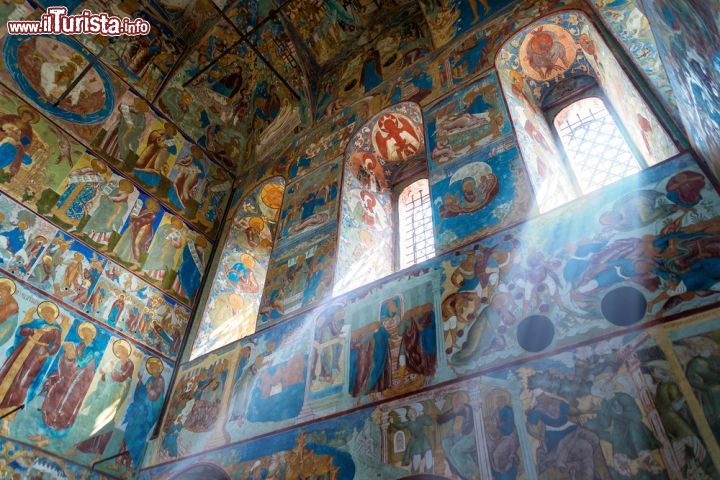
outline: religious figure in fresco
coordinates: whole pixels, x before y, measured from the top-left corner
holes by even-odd
[[[334,384],[341,378],[342,370],[341,364],[342,360],[343,346],[341,342],[344,337],[343,329],[345,320],[345,312],[343,306],[333,306],[322,312],[316,321],[314,337],[315,342],[312,356],[311,369],[311,381],[322,382],[326,384]]]
[[[427,415],[422,413],[420,404],[411,406],[406,409],[406,413],[407,421],[402,421],[397,423],[396,427],[404,430],[408,432],[410,438],[407,443],[402,460],[402,465],[410,465],[412,473],[420,473],[422,468],[424,472],[428,473],[432,472],[433,463],[432,446],[425,429],[433,426],[433,420]]]
[[[205,177],[205,168],[202,162],[203,154],[199,146],[192,145],[189,152],[179,157],[169,175],[173,183],[174,191],[179,201],[179,205],[184,208],[187,208],[190,201],[197,198],[199,182]]]
[[[231,183],[225,175],[222,175],[220,169],[216,169],[208,173],[208,177],[199,200],[200,208],[195,217],[200,223],[210,229],[215,228],[224,211],[223,201],[230,189]]]
[[[552,469],[563,471],[574,471],[576,479],[593,480],[596,476],[596,469],[605,470],[605,478],[609,478],[598,435],[577,423],[571,420],[571,405],[564,399],[542,391],[537,391],[533,398],[533,403],[527,414],[529,433],[540,440],[540,446],[537,450],[538,473],[542,473]]]
[[[251,357],[252,351],[249,346],[243,348],[240,359],[235,380],[232,391],[230,413],[229,417],[230,421],[242,424],[245,420],[250,393],[251,388],[263,365],[265,358],[265,354],[259,352],[250,365],[248,363]],[[271,353],[273,345],[269,345],[267,350]]]
[[[125,294],[120,294],[115,300],[112,304],[110,310],[107,320],[108,325],[112,327],[116,326],[118,320],[121,316],[125,307]]]
[[[286,216],[283,231],[286,227],[290,234],[297,234],[315,226],[323,224],[329,220],[329,215],[327,211],[327,205],[331,204],[337,197],[337,182],[333,182],[328,185],[324,185],[319,191],[310,191],[300,202],[297,209]]]
[[[134,265],[138,264],[143,260],[143,255],[147,253],[153,236],[153,224],[157,217],[160,208],[157,202],[153,199],[147,199],[140,210],[136,212],[136,208],[131,212],[128,225],[114,249],[115,255],[122,261]]]
[[[374,398],[378,394],[388,393],[394,386],[393,379],[400,376],[400,384],[405,384],[414,375],[426,380],[435,373],[436,363],[436,334],[433,308],[431,304],[421,305],[403,313],[402,297],[395,296],[383,302],[381,306],[379,320],[353,330],[350,347],[350,379],[349,390],[352,396],[357,397],[369,395]]]
[[[126,410],[123,422],[125,429],[124,445],[128,451],[135,466],[140,466],[148,435],[154,426],[161,408],[164,397],[166,385],[162,373],[164,366],[161,360],[155,357],[151,357],[146,360],[145,368],[149,376],[145,381],[141,372],[138,372],[138,382],[131,401]]]
[[[14,297],[16,290],[16,284],[8,278],[0,278],[0,346],[3,346],[13,335],[17,326],[19,311],[18,303]]]
[[[136,171],[164,175],[168,175],[168,161],[170,157],[176,155],[178,151],[176,135],[178,134],[176,128],[171,122],[165,122],[164,127],[150,131],[145,147],[139,156],[135,164]],[[156,187],[157,180],[146,182]],[[145,177],[141,176],[145,181]]]
[[[477,478],[478,468],[477,451],[475,437],[475,424],[473,410],[469,403],[469,398],[466,392],[459,392],[453,396],[450,410],[437,416],[436,420],[440,425],[451,424],[450,434],[442,439],[442,447],[451,468],[460,478],[467,479]]]
[[[182,221],[177,217],[171,216],[169,222],[163,223],[159,226],[154,236],[154,240],[151,244],[145,261],[142,268],[146,275],[158,282],[162,283],[165,277],[176,268],[178,261],[178,256],[187,241],[185,237],[187,230]]]
[[[671,370],[667,360],[657,358],[644,362],[643,369],[650,372],[650,376],[645,380],[655,384],[654,406],[659,414],[663,428],[677,455],[677,459],[683,474],[688,477],[695,473],[700,476],[704,473],[709,478],[717,474],[715,467],[706,452],[706,448],[701,439],[702,437],[696,426],[686,400]]]
[[[49,360],[59,349],[63,334],[61,328],[58,323],[59,309],[54,303],[45,301],[39,304],[35,311],[29,310],[25,319],[17,329],[14,337],[14,341],[7,351],[7,356],[0,370],[0,415],[5,414],[15,408],[20,406],[36,395],[39,383],[49,365]]]
[[[572,37],[563,27],[556,25],[541,25],[528,33],[520,48],[521,66],[530,68],[524,68],[525,73],[534,79],[540,81],[552,79],[572,66],[576,56],[576,47]]]
[[[186,240],[181,256],[180,268],[176,277],[173,283],[172,289],[185,298],[192,299],[199,288],[203,273],[205,269],[205,263],[206,249],[208,245],[207,240],[203,237],[198,235],[194,242]]]
[[[80,168],[71,172],[66,179],[66,186],[64,191],[53,209],[53,215],[62,223],[70,226],[71,231],[75,229],[85,215],[89,215],[93,200],[101,189],[107,184],[113,174],[104,162],[92,158],[90,166]]]
[[[87,400],[83,405],[79,414],[86,418],[95,419],[91,436],[75,444],[75,448],[80,452],[94,454],[98,457],[103,454],[114,432],[116,416],[123,408],[129,392],[135,367],[131,359],[132,349],[131,344],[122,339],[118,339],[113,342],[112,350],[113,356],[109,361],[101,364],[99,370],[100,378],[94,390],[87,395]],[[98,420],[105,420],[103,425],[98,424]]]
[[[0,115],[0,130],[4,133],[2,140],[0,140],[0,171],[6,168],[11,179],[19,170],[22,164],[28,165],[32,163],[32,152],[34,136],[32,125],[38,122],[40,117],[34,110],[24,105],[17,108],[17,114],[4,114]]]
[[[146,125],[146,116],[150,109],[147,103],[139,97],[132,95],[132,102],[121,102],[118,106],[119,115],[115,122],[102,140],[99,148],[109,156],[126,162],[129,158],[130,154],[138,155],[140,146],[140,140],[145,129]]]
[[[110,242],[113,234],[119,234],[125,224],[131,195],[135,190],[131,182],[122,178],[118,183],[113,182],[106,184],[95,198],[94,203],[95,207],[89,213],[90,217],[87,223],[82,227],[81,231],[102,248],[106,248]]]
[[[76,328],[81,341],[76,344],[65,342],[55,370],[46,379],[41,392],[45,397],[41,407],[43,422],[53,430],[62,431],[73,425],[88,391],[94,375],[97,360],[102,354],[102,347],[95,340],[97,333],[95,326],[88,322],[83,322]]]
[[[441,217],[446,218],[472,213],[481,209],[490,203],[498,193],[499,182],[490,165],[484,162],[474,162],[464,166],[452,174],[450,181],[450,188],[459,183],[461,191],[454,194],[446,193],[444,200],[439,209]]]
[[[387,161],[393,162],[407,160],[415,156],[420,150],[423,144],[423,140],[412,122],[407,116],[397,113],[386,113],[381,116],[373,128],[372,135],[372,142],[379,156]]]
[[[365,93],[370,91],[382,83],[383,78],[380,54],[377,49],[371,48],[368,52],[363,63],[361,74],[361,80]]]
[[[379,192],[387,190],[388,186],[384,169],[374,154],[367,152],[353,154],[350,159],[350,166],[356,178],[364,188],[372,192]]]
[[[717,332],[711,332],[707,335],[683,340],[679,343],[687,346],[689,351],[693,355],[687,363],[685,372],[689,382],[701,404],[705,415],[716,438],[720,436],[720,351]]]

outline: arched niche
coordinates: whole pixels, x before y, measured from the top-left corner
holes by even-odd
[[[261,182],[244,197],[237,196],[228,219],[228,231],[217,268],[215,272],[192,352],[193,358],[249,335],[255,332],[256,321],[270,257],[274,244],[275,234],[286,182],[280,175]]]
[[[345,151],[338,257],[334,293],[339,294],[386,276],[395,270],[396,228],[397,218],[393,188],[400,180],[403,173],[416,168],[425,169],[427,164],[422,114],[420,106],[412,101],[393,105],[374,116],[361,127],[350,141]]]
[[[608,46],[596,28],[582,11],[564,11],[537,20],[507,40],[496,56],[496,67],[522,154],[532,181],[540,211],[544,212],[577,198],[580,194],[573,183],[563,151],[547,115],[548,106],[573,93],[573,81],[579,89],[590,80],[598,86],[615,119],[623,129],[644,164],[650,167],[677,154],[678,150],[672,139],[631,80],[614,53]]]

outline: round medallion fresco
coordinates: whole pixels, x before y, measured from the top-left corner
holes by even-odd
[[[92,60],[90,54],[84,51],[69,38],[50,36],[9,36],[5,39],[3,51],[4,60],[9,73],[25,95],[48,113],[67,121],[80,124],[98,123],[106,119],[113,111],[115,98],[113,86],[110,75],[101,65],[95,63],[58,105],[54,105],[67,89]]]
[[[570,33],[559,25],[549,24],[543,24],[529,31],[523,40],[519,50],[520,63],[524,74],[537,81],[546,81],[556,77],[571,67],[575,61],[577,52],[574,40]]]

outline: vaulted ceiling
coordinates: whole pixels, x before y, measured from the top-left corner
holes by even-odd
[[[280,141],[312,124],[326,107],[318,93],[321,86],[326,90],[340,78],[346,91],[355,88],[366,78],[366,90],[378,82],[370,77],[372,68],[362,71],[370,62],[376,70],[402,63],[390,44],[408,38],[420,42],[424,53],[431,51],[432,43],[417,0],[98,0],[64,1],[70,12],[108,12],[122,17],[145,18],[153,27],[148,37],[110,37],[83,35],[74,37],[101,63],[108,67],[136,92],[176,123],[182,132],[195,141],[231,172],[241,172],[250,158],[261,159],[270,155]],[[348,62],[355,67],[354,80],[345,79]],[[389,30],[395,33],[376,48]],[[59,3],[43,0],[38,8]],[[413,28],[403,27],[409,21],[415,22]]]

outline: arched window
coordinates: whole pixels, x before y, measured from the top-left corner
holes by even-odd
[[[215,270],[206,305],[201,317],[191,356],[195,358],[255,332],[258,311],[271,253],[273,249],[276,229],[284,194],[285,182],[282,177],[273,177],[261,183],[245,196],[236,195],[231,207],[232,214],[228,216],[228,225],[227,235],[218,266]]]
[[[397,207],[398,215],[398,238],[397,259],[400,269],[416,264],[433,257],[435,252],[432,211],[428,178],[421,178],[414,181],[402,189],[398,197]]]
[[[603,100],[597,97],[589,97],[576,100],[565,107],[555,116],[553,124],[572,171],[573,177],[581,194],[586,194],[630,175],[638,172],[646,165],[636,157]]]
[[[583,11],[564,11],[540,19],[508,39],[497,55],[496,65],[528,173],[531,178],[539,211],[545,212],[678,154],[677,147],[644,97],[635,86],[618,59]]]
[[[336,295],[372,282],[400,269],[417,263],[434,255],[434,244],[431,206],[427,173],[427,161],[421,108],[416,103],[407,102],[391,106],[365,123],[351,140],[346,151],[342,193],[342,207],[338,257],[334,291]]]

